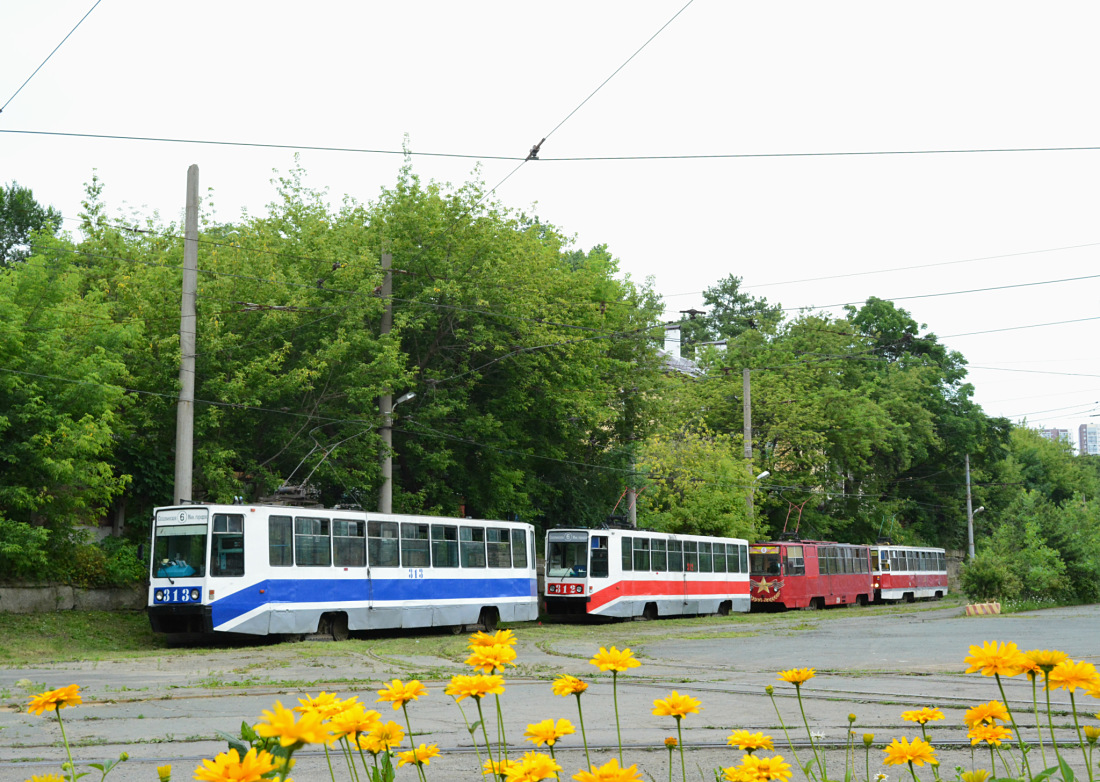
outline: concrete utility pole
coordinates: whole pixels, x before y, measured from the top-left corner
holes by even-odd
[[[966,454],[965,461],[965,479],[966,487],[968,544],[968,560],[971,561],[975,558],[975,550],[973,521],[974,513],[972,508],[971,485],[970,473],[969,454]]]
[[[382,439],[382,463],[381,467],[382,481],[379,498],[378,511],[382,513],[392,513],[392,392],[383,395],[380,399],[380,412],[382,419],[381,433]],[[392,254],[386,253],[381,256],[381,266],[385,273],[382,288],[382,295],[384,302],[380,334],[384,336],[390,333],[392,326]]]
[[[753,475],[752,460],[752,438],[751,403],[750,370],[746,367],[743,371],[743,450],[748,476],[751,480]],[[750,487],[746,497],[748,517],[751,522],[754,516],[754,503],[753,499],[754,487]]]
[[[197,270],[198,240],[199,168],[193,164],[188,168],[187,179],[182,287],[180,340],[181,356],[179,375],[180,389],[177,412],[176,453],[173,502],[189,502],[192,498],[194,397],[195,375]]]

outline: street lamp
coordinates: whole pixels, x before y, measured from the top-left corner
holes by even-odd
[[[392,395],[388,394],[382,396],[380,400],[380,410],[383,420],[381,431],[383,447],[383,453],[381,469],[382,477],[378,509],[380,513],[392,513],[392,412],[398,405],[415,397],[415,392],[410,391],[400,396],[396,401],[392,401]]]
[[[750,490],[747,496],[747,506],[749,521],[752,522],[754,518],[754,493],[757,482],[770,476],[770,471],[765,470],[756,476],[752,481],[750,485]]]

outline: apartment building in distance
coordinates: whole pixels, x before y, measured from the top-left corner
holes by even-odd
[[[1100,455],[1100,426],[1093,424],[1080,424],[1078,432],[1078,454],[1083,455]]]

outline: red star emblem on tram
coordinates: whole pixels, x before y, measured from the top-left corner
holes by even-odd
[[[751,582],[751,588],[758,593],[759,598],[772,597],[773,599],[777,596],[780,589],[784,586],[784,582],[778,578],[768,582],[767,577],[763,577],[757,582]]]

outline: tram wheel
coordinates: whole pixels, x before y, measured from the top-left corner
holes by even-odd
[[[329,628],[331,636],[334,641],[346,641],[349,637],[348,621],[346,614],[341,613],[333,615],[330,619],[330,626]]]
[[[717,612],[719,616],[729,616],[732,608],[732,604],[731,601],[725,601],[720,604]]]
[[[654,620],[658,618],[659,614],[656,603],[650,603],[646,604],[643,610],[642,617],[646,620]]]
[[[495,632],[497,628],[499,620],[499,615],[496,608],[486,607],[481,609],[479,617],[479,623],[485,632],[490,633]]]

